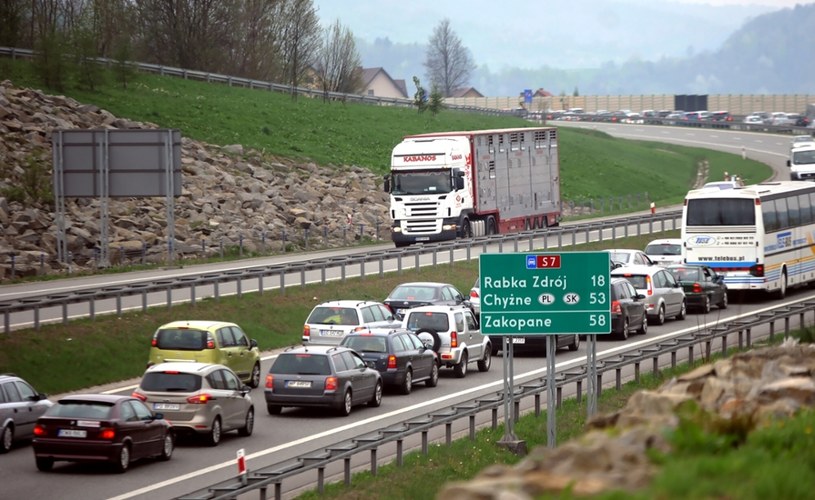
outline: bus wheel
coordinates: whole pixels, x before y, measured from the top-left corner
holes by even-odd
[[[787,289],[787,276],[786,269],[783,269],[781,277],[781,283],[779,289],[774,292],[774,298],[780,300],[785,298]]]

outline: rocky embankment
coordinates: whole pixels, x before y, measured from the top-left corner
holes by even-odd
[[[641,391],[632,396],[625,407],[616,413],[598,416],[588,423],[589,431],[584,435],[553,449],[542,447],[534,450],[516,466],[497,465],[486,469],[472,481],[448,484],[436,497],[441,500],[530,500],[540,495],[563,493],[570,497],[594,495],[612,490],[634,491],[646,486],[658,470],[648,456],[649,450],[671,452],[666,433],[678,425],[677,409],[692,402],[705,412],[705,420],[715,428],[744,427],[754,429],[779,419],[788,418],[803,408],[815,406],[815,344],[799,344],[788,339],[782,346],[757,349],[706,365],[666,383],[657,391]]]
[[[176,259],[215,253],[242,245],[245,251],[282,248],[283,234],[290,251],[304,247],[307,228],[312,246],[340,246],[357,237],[389,239],[388,197],[382,190],[382,178],[363,168],[346,166],[331,168],[268,156],[235,144],[221,147],[182,138],[182,196],[175,200],[175,239]],[[37,195],[45,186],[50,193],[52,168],[51,135],[55,129],[144,129],[158,126],[119,118],[102,109],[66,97],[47,95],[37,90],[17,88],[8,80],[0,82],[0,267],[0,279],[10,277],[12,256],[16,276],[57,272],[67,267],[57,259],[57,228],[53,202]],[[112,198],[110,202],[108,236],[111,264],[136,255],[149,261],[166,262],[168,230],[165,198]],[[101,243],[100,199],[67,198],[66,203],[66,241],[73,271],[96,268]]]

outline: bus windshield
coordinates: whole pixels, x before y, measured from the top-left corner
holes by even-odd
[[[452,191],[452,182],[449,170],[437,170],[435,171],[418,171],[399,173],[393,173],[392,194],[398,195],[439,194],[448,193]]]
[[[755,207],[754,201],[750,199],[706,198],[702,199],[691,199],[687,201],[686,226],[754,226],[756,222]]]

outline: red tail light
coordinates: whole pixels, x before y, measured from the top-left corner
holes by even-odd
[[[131,396],[140,400],[144,402],[145,401],[147,401],[147,397],[144,395],[136,391],[134,391],[131,395]]]
[[[212,398],[212,396],[206,393],[203,393],[188,397],[186,400],[189,404],[207,404]]]
[[[268,389],[273,390],[274,384],[274,379],[273,375],[269,374],[266,375],[265,384],[265,388]]]
[[[621,307],[620,302],[616,300],[612,302],[611,307],[611,312],[614,313],[621,313]]]
[[[451,342],[451,347],[453,348],[458,347],[457,337],[457,333],[456,331],[452,331],[450,334]]]
[[[471,290],[470,293],[470,297],[473,298],[479,298],[479,295],[477,291],[475,290]]]
[[[389,355],[388,359],[387,368],[389,369],[393,369],[397,368],[397,360],[395,355]]]
[[[115,430],[112,428],[101,428],[99,434],[99,438],[102,439],[109,440],[113,440],[115,437]]]
[[[702,293],[703,290],[701,284],[697,282],[693,284],[692,291],[695,293]]]
[[[36,424],[33,430],[33,435],[37,437],[43,437],[47,435],[47,432],[44,426],[40,424]]]
[[[305,325],[303,329],[303,334],[302,332],[303,337],[309,337],[310,339],[310,326],[306,325]]]
[[[650,276],[646,276],[646,283],[647,295],[653,295],[653,289],[652,285],[651,278]]]
[[[334,391],[338,389],[338,381],[337,377],[331,376],[326,378],[325,383],[325,390],[330,390]]]
[[[154,347],[158,347],[158,343],[156,338],[152,338],[151,341],[151,346]]]
[[[209,339],[208,339],[206,343],[206,349],[215,349],[215,344],[213,340]]]
[[[765,273],[764,265],[760,264],[756,264],[756,265],[750,267],[750,271],[749,271],[752,276],[759,277],[764,277]]]

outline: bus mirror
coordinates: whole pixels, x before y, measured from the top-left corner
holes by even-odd
[[[390,177],[391,176],[387,175],[383,177],[384,182],[384,186],[383,188],[384,192],[389,193],[390,191]]]

